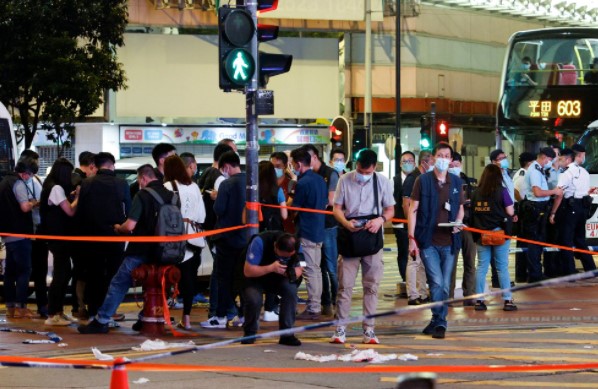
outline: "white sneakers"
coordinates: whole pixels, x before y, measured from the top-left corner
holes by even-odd
[[[227,321],[227,317],[218,317],[215,316],[208,318],[208,320],[200,323],[200,326],[204,328],[213,328],[222,329],[226,328]]]
[[[330,341],[330,343],[343,344],[346,342],[346,336],[345,327],[343,326],[338,326],[335,331]]]
[[[335,331],[330,341],[330,343],[340,344],[344,344],[346,341],[346,328],[343,326],[338,326]],[[367,344],[380,344],[379,340],[376,336],[372,327],[369,327],[364,330],[363,336],[362,343]]]
[[[278,322],[279,320],[279,315],[274,311],[264,311],[263,317],[262,321],[267,322]]]
[[[52,316],[45,320],[44,324],[50,326],[67,326],[78,321],[76,319],[69,315],[67,315],[63,313],[64,314],[57,314]]]

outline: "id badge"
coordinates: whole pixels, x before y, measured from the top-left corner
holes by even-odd
[[[444,206],[445,210],[447,210],[449,212],[451,211],[451,207],[449,202],[447,201]]]

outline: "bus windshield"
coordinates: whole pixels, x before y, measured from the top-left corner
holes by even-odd
[[[497,127],[501,135],[512,143],[518,151],[536,151],[539,147],[550,143],[571,144],[588,128],[589,124],[598,119],[598,38],[598,28],[547,28],[539,30],[516,32],[510,39],[503,68],[497,116]]]

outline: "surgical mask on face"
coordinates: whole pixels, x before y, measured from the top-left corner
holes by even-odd
[[[521,68],[524,70],[526,70],[526,71],[530,69],[531,65],[529,64],[523,63],[525,64],[522,64]]]
[[[414,163],[408,162],[406,162],[402,164],[402,169],[404,173],[409,174],[415,169],[415,167]]]
[[[356,180],[360,183],[367,183],[373,176],[373,174],[363,175],[365,174],[356,173]]]
[[[228,172],[222,171],[221,172],[222,174],[225,179],[228,179],[230,176]]]
[[[293,167],[293,169],[292,170],[295,175],[298,176],[301,174],[300,170],[298,170],[302,167],[300,165],[296,165],[299,167],[297,169]]]
[[[424,162],[426,166],[427,165],[428,166],[426,170],[426,172],[430,172],[433,171],[434,167],[434,165],[430,165],[430,163],[428,162]]]
[[[343,172],[346,166],[345,162],[340,161],[336,161],[335,163],[334,161],[333,167],[339,174]]]
[[[31,185],[32,181],[33,181],[33,177],[31,175],[27,177],[30,177],[26,180],[23,181],[27,184],[25,185]]]
[[[585,160],[586,160],[585,156],[580,160],[579,161],[578,165],[581,166],[585,164]]]
[[[277,178],[281,178],[282,177],[284,173],[283,169],[277,168],[275,168],[276,176]]]
[[[448,172],[457,176],[460,176],[462,169],[459,167],[453,167],[448,169]]]
[[[435,166],[440,172],[444,172],[448,170],[450,162],[450,160],[446,158],[436,158],[435,162]]]
[[[508,169],[509,167],[509,163],[508,159],[504,158],[506,159],[501,160],[500,163],[500,168],[503,169]]]
[[[549,169],[551,168],[553,163],[551,159],[550,161],[549,161],[544,165],[544,169]]]

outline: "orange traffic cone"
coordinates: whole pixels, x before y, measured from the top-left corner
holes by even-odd
[[[125,362],[124,358],[117,358],[115,361],[111,378],[110,389],[129,389],[127,373],[126,368],[124,362]]]

